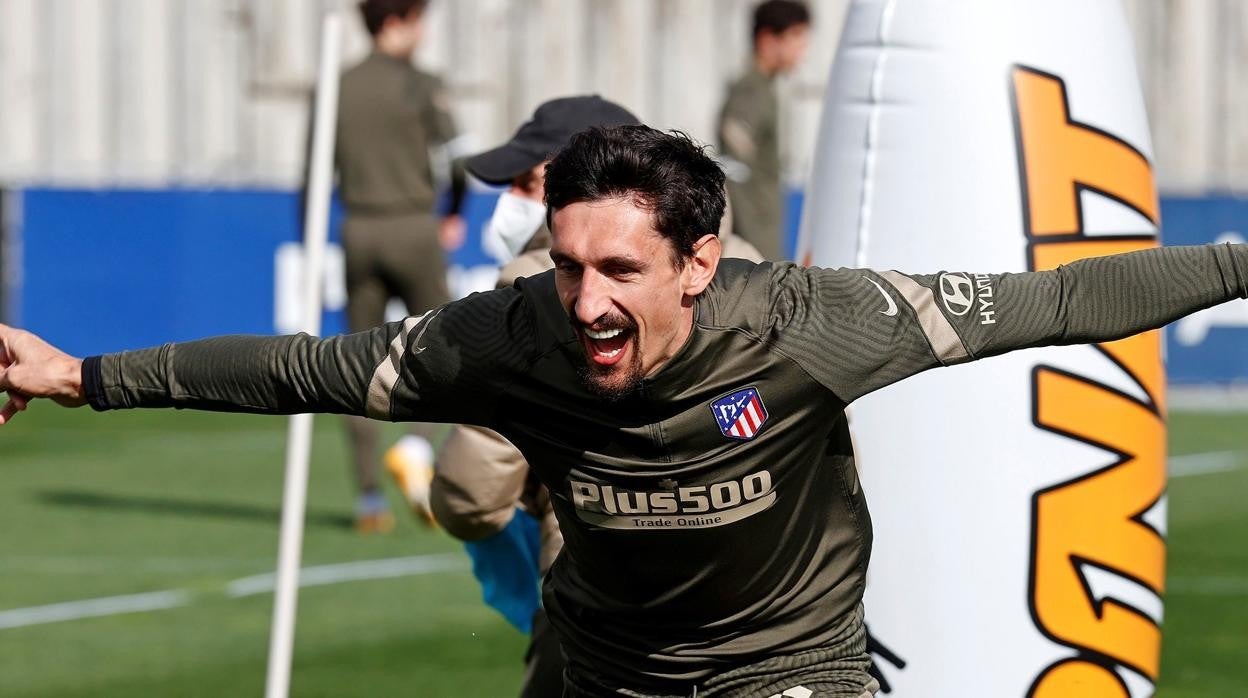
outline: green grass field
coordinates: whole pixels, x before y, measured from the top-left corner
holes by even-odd
[[[11,609],[180,589],[173,608],[0,629],[0,696],[258,696],[263,688],[271,593],[232,598],[226,591],[230,581],[270,572],[275,558],[286,420],[260,417],[162,412],[93,414],[38,405],[0,433],[0,619]],[[292,689],[299,696],[512,696],[519,684],[525,638],[484,607],[459,545],[442,534],[421,530],[404,516],[392,536],[359,537],[350,528],[351,497],[341,430],[336,418],[318,418],[304,554],[305,566],[451,553],[451,568],[424,574],[311,587],[302,590]],[[1167,698],[1244,694],[1248,687],[1248,419],[1248,415],[1179,415],[1172,419],[1171,448],[1173,454],[1236,451],[1240,468],[1172,480],[1170,502],[1170,575],[1162,681],[1158,695]]]

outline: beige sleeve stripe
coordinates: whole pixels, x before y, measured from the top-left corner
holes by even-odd
[[[945,365],[970,358],[969,353],[946,316],[939,309],[933,292],[910,278],[898,272],[890,270],[877,273],[898,290],[915,311],[920,325],[937,358]]]
[[[408,336],[426,315],[405,318],[400,332],[389,345],[387,355],[377,366],[369,383],[366,405],[366,416],[373,419],[386,420],[390,418],[391,395],[397,383]]]

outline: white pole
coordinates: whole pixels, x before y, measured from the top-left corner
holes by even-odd
[[[324,252],[327,239],[332,170],[332,157],[337,112],[341,34],[341,19],[335,11],[324,15],[314,116],[310,174],[306,199],[304,239],[305,258],[304,267],[301,330],[312,335],[319,335],[322,307],[321,300]],[[266,698],[286,698],[289,688],[307,486],[313,420],[311,414],[292,415],[289,425],[276,589],[271,630],[266,689]]]

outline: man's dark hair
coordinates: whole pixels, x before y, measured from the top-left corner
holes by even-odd
[[[767,0],[754,7],[752,37],[756,39],[762,31],[774,34],[780,34],[792,27],[811,24],[811,15],[805,3],[794,0]]]
[[[366,27],[371,36],[375,36],[380,32],[387,18],[395,15],[401,19],[406,18],[412,11],[423,12],[430,0],[361,0],[359,7]]]
[[[704,152],[705,148],[680,131],[663,132],[643,125],[623,125],[609,128],[594,127],[576,134],[548,165],[545,176],[545,191],[548,227],[555,210],[577,203],[629,197],[639,206],[653,215],[655,228],[672,242],[678,267],[692,255],[694,243],[706,234],[717,234],[725,206],[724,175],[718,164]]]

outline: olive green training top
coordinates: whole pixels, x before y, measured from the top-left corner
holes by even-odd
[[[173,407],[270,413],[337,412],[383,419],[472,423],[496,429],[520,449],[551,494],[566,546],[545,580],[545,602],[575,676],[637,691],[680,693],[734,667],[820,648],[821,657],[864,657],[862,597],[873,532],[856,474],[844,408],[862,395],[930,368],[970,361],[1026,347],[1108,341],[1157,327],[1212,304],[1248,296],[1248,244],[1158,249],[1080,261],[1053,271],[994,275],[955,273],[923,275],[723,260],[712,284],[696,299],[693,331],[682,349],[626,399],[607,404],[585,391],[576,373],[586,359],[555,292],[556,270],[518,281],[514,287],[470,296],[425,314],[345,337],[225,337],[91,358],[84,363],[84,387],[94,408]],[[946,307],[941,284],[973,291],[973,310]]]
[[[734,211],[733,232],[752,244],[769,260],[782,260],[782,232],[784,209],[781,175],[779,132],[779,107],[773,78],[764,75],[755,68],[751,69],[731,84],[720,114],[718,128],[720,151],[727,160],[728,190]]]
[[[359,64],[344,73],[341,81],[336,134],[335,165],[340,177],[340,194],[348,211],[354,213],[393,215],[434,211],[435,181],[429,150],[453,139],[456,135],[447,92],[439,78],[415,69],[409,61],[374,52]]]

